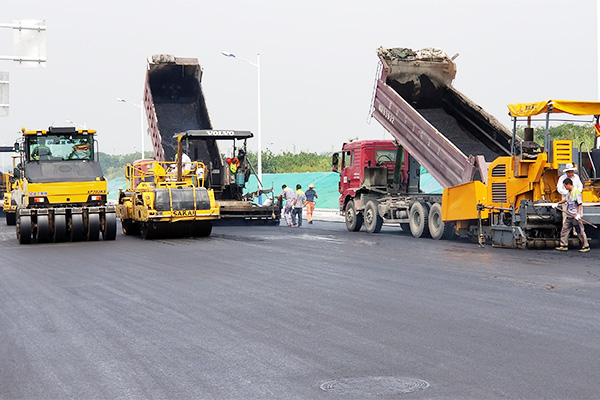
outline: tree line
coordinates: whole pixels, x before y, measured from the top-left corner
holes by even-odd
[[[326,172],[331,170],[331,155],[306,152],[301,152],[297,154],[289,152],[284,152],[280,154],[273,154],[270,150],[262,151],[262,173],[293,173],[316,172]],[[139,159],[140,153],[121,154],[113,155],[102,152],[100,152],[99,157],[105,176],[110,179],[125,177],[125,165]],[[248,159],[251,164],[254,171],[257,171],[257,152],[247,152]],[[145,158],[153,158],[153,152],[145,152]],[[225,164],[226,156],[222,154],[223,161]]]
[[[262,152],[262,173],[294,173],[317,172],[327,172],[331,170],[331,155],[326,153],[306,152],[295,153],[287,152],[275,154],[268,149]],[[579,124],[571,122],[549,127],[549,135],[551,140],[558,139],[571,139],[575,147],[579,147],[581,143],[585,143],[589,149],[593,149],[595,140],[595,130],[593,124]],[[121,155],[112,155],[100,152],[100,160],[106,177],[110,179],[125,177],[125,164],[130,163],[139,158],[140,153],[133,153]],[[539,145],[544,145],[545,126],[535,126],[534,131],[534,139]],[[257,172],[257,152],[248,151],[247,156],[253,168]],[[518,136],[523,137],[524,127],[517,127]],[[145,158],[153,158],[153,152],[145,152]],[[222,153],[223,163],[227,157]]]
[[[275,154],[268,149],[262,152],[262,173],[294,173],[317,172],[327,172],[331,170],[331,155],[326,153],[306,152],[295,153],[287,152]],[[581,143],[585,143],[590,150],[594,147],[595,137],[595,130],[593,124],[578,124],[569,122],[549,127],[549,135],[551,140],[558,139],[569,139],[573,141],[574,146],[579,147]],[[140,153],[133,153],[121,155],[112,155],[100,152],[100,160],[104,172],[108,179],[113,179],[125,176],[125,164],[130,163],[139,158]],[[535,126],[534,131],[534,139],[538,144],[543,145],[545,134],[545,126]],[[247,156],[253,168],[257,172],[257,152],[248,151]],[[524,127],[517,127],[518,136],[523,137]],[[153,152],[145,152],[145,158],[153,158]],[[227,157],[222,153],[223,163]]]
[[[572,140],[575,147],[579,147],[581,143],[585,143],[590,150],[594,147],[595,139],[595,130],[593,124],[578,124],[570,122],[554,126],[549,126],[549,136],[550,140],[561,139],[567,139]],[[534,129],[534,141],[540,145],[544,145],[545,133],[545,126],[536,126]],[[524,127],[518,127],[517,132],[520,137],[523,138]],[[585,152],[585,147],[583,149]]]

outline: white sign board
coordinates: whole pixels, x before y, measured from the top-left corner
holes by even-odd
[[[39,67],[46,68],[46,31],[45,20],[13,20],[13,40],[15,55],[14,61],[18,66],[34,68]]]
[[[9,73],[7,72],[0,71],[0,117],[5,117],[9,115]]]

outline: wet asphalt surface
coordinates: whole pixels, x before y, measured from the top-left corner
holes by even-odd
[[[114,242],[17,245],[13,227],[0,226],[0,399],[356,399],[389,398],[424,399],[596,399],[600,391],[600,267],[598,246],[589,253],[483,248],[467,242],[414,239],[393,227],[384,227],[380,234],[349,233],[342,223],[318,221],[298,229],[279,227],[215,227],[211,238],[144,241],[120,234]]]

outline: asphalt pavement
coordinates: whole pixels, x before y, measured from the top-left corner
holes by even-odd
[[[283,226],[217,226],[209,238],[144,240],[119,234],[116,241],[18,245],[13,228],[0,225],[0,399],[337,399],[597,399],[600,392],[599,366],[600,342],[600,270],[597,246],[589,253],[483,248],[465,241],[437,241],[413,238],[396,227],[385,226],[380,234],[350,233],[336,215],[294,229]]]

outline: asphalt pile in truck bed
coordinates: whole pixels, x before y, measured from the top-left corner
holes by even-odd
[[[498,157],[506,154],[497,153],[489,148],[472,134],[461,127],[455,118],[447,113],[443,108],[431,108],[429,109],[421,109],[417,110],[422,116],[460,150],[465,156],[474,155],[483,155],[488,162],[493,160]]]
[[[174,160],[177,149],[177,141],[173,136],[177,133],[184,132],[188,130],[210,129],[210,126],[206,126],[200,119],[197,103],[155,103],[155,107],[158,120],[159,129],[162,137],[162,144],[165,154],[166,160]],[[203,146],[199,149],[199,160],[210,160],[208,149],[206,143],[202,142]]]

